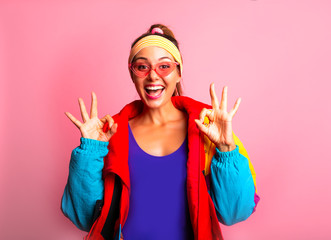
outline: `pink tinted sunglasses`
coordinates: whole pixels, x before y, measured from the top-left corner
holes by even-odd
[[[180,63],[174,62],[164,61],[166,62],[161,62],[154,65],[154,67],[146,63],[140,62],[136,62],[129,64],[129,68],[133,71],[136,76],[141,77],[146,77],[153,69],[160,77],[164,77],[170,74],[179,64]]]

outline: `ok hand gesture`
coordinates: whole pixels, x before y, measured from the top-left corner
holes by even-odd
[[[208,109],[204,108],[201,112],[199,117],[200,119],[196,119],[195,121],[200,131],[202,131],[216,146],[219,150],[223,152],[230,151],[234,150],[236,147],[233,136],[232,127],[232,120],[239,107],[242,98],[238,98],[233,108],[228,112],[227,109],[227,87],[223,87],[221,103],[219,106],[219,102],[215,92],[215,88],[213,82],[210,86],[210,92],[212,107],[212,109]],[[209,124],[203,124],[205,116],[209,119]]]
[[[90,118],[86,110],[85,104],[81,98],[79,98],[79,102],[81,114],[84,123],[82,123],[78,120],[71,114],[69,112],[65,112],[66,116],[80,129],[82,137],[96,140],[108,142],[112,136],[116,133],[117,127],[117,123],[114,123],[113,118],[109,115],[104,116],[102,119],[98,119],[97,106],[97,101],[96,94],[92,91],[92,98]],[[109,130],[106,132],[103,131],[103,126],[107,121],[109,125]]]

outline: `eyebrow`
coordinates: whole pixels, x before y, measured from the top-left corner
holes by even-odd
[[[134,61],[141,59],[146,60],[148,59],[144,57],[137,57],[139,58],[135,58]]]
[[[165,59],[173,60],[171,58],[164,56],[166,57],[162,57],[158,59],[160,60]]]

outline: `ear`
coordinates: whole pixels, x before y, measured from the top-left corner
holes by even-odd
[[[179,73],[178,79],[176,81],[176,85],[178,82],[179,84],[182,79],[182,77]]]

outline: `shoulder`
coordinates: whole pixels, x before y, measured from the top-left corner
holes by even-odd
[[[140,100],[136,100],[134,101],[133,101],[124,106],[117,114],[113,115],[115,122],[119,120],[123,120],[125,119],[127,120],[136,116],[142,111],[143,107],[143,102]]]

